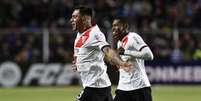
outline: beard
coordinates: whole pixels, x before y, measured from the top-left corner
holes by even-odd
[[[75,31],[77,30],[76,24],[72,24],[72,30]]]
[[[119,40],[121,35],[121,32],[118,30],[114,31],[113,31],[112,35],[113,33],[113,37],[115,40]]]
[[[113,39],[117,40],[121,40],[125,37],[124,36],[128,34],[128,32],[127,31],[123,31],[117,30],[118,31],[113,31]]]

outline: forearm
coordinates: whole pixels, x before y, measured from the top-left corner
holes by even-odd
[[[102,49],[105,55],[109,58],[110,62],[112,62],[112,64],[118,66],[116,67],[123,68],[125,71],[130,72],[131,70],[132,64],[129,63],[122,60],[121,59],[119,55],[114,51],[116,50],[114,50],[109,47],[105,47]]]
[[[109,59],[113,64],[117,65],[121,65],[122,61],[120,57],[114,50],[110,49],[107,55]]]
[[[108,61],[109,59],[109,63],[110,62],[114,65],[121,65],[122,61],[123,62],[120,57],[115,51],[116,50],[114,50],[110,48],[106,48],[105,47],[104,52],[107,58]]]
[[[146,60],[153,60],[154,57],[152,52],[151,51],[148,47],[146,47],[140,51],[135,51],[125,50],[124,53],[126,55],[128,55],[135,58],[138,58]]]

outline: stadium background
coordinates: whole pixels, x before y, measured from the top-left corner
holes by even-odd
[[[70,66],[73,52],[73,43],[75,35],[72,31],[69,20],[74,6],[79,5],[79,4],[88,5],[94,8],[95,12],[94,23],[97,23],[105,34],[109,42],[112,43],[111,28],[111,22],[113,17],[118,16],[126,16],[130,25],[130,30],[134,31],[140,34],[153,51],[154,55],[154,61],[147,61],[146,63],[147,69],[153,88],[154,97],[156,101],[170,101],[166,98],[173,98],[170,100],[175,101],[185,100],[198,101],[201,97],[200,87],[201,81],[201,29],[201,0],[0,0],[0,73],[0,100],[5,101],[25,101],[33,99],[33,101],[49,101],[54,100],[54,94],[57,101],[72,101],[79,92],[80,86],[79,76],[70,70]],[[108,68],[109,75],[113,84],[117,84],[118,74],[116,70]],[[37,100],[32,91],[41,95]],[[162,84],[167,86],[157,86]],[[68,99],[67,96],[71,94],[72,94]],[[178,92],[180,94],[175,94],[174,92]]]

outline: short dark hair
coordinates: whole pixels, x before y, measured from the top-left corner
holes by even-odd
[[[85,6],[81,6],[83,5],[77,7],[74,9],[79,9],[80,15],[83,15],[81,16],[85,15],[93,17],[93,9],[89,7]]]
[[[124,24],[128,24],[128,19],[127,21],[126,17],[118,16],[113,18],[115,19],[113,20],[118,20],[122,23]]]
[[[119,20],[119,23],[123,24],[128,30],[129,28],[129,23],[131,22],[128,22],[127,18],[122,16],[118,16],[114,18],[113,21],[115,20]]]

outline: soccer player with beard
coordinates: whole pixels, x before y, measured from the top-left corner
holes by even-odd
[[[110,46],[106,41],[104,34],[102,33],[97,25],[92,26],[91,21],[92,23],[92,17],[93,13],[92,9],[88,7],[81,6],[79,7],[74,9],[73,13],[72,14],[72,18],[70,19],[73,29],[73,30],[77,32],[77,36],[74,43],[74,54],[73,67],[75,67],[80,75],[82,83],[84,89],[83,90],[77,98],[77,101],[112,101],[111,88],[111,83],[109,79],[108,75],[106,72],[107,68],[105,64],[103,59],[105,55],[115,64],[122,67],[127,72],[131,70],[131,64],[128,63],[121,60],[119,56],[114,50],[110,48]]]
[[[124,70],[120,68],[119,70],[120,74],[119,77],[119,81],[116,92],[115,91],[116,95],[113,101],[152,101],[151,90],[151,86],[146,73],[145,71],[144,60],[153,60],[153,56],[152,52],[148,46],[138,34],[134,32],[129,32],[128,28],[129,28],[128,22],[127,22],[125,18],[121,17],[118,17],[114,19],[112,24],[113,38],[118,41],[116,41],[117,46],[117,50],[119,50],[119,53],[121,57],[124,61],[129,61],[127,62],[132,63],[133,68],[131,72],[129,73]]]

